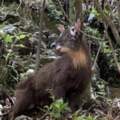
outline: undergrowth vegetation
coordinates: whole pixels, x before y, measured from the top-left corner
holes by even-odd
[[[26,5],[14,2],[10,3],[8,2],[0,2],[0,63],[0,86],[3,86],[10,91],[14,92],[16,84],[22,79],[24,79],[34,72],[36,65],[36,56],[38,41],[40,37],[39,34],[39,24],[40,20],[39,19],[40,15],[39,11],[40,7],[30,1],[28,6]],[[119,35],[120,33],[120,19],[119,10],[115,13],[116,8],[117,4],[110,5],[106,3],[105,7],[103,11],[103,15],[96,7],[92,8],[93,6],[89,9],[83,11],[83,15],[86,19],[86,14],[93,16],[98,20],[92,23],[89,21],[85,22],[84,30],[83,32],[90,48],[91,56],[93,63],[94,63],[97,54],[99,49],[100,49],[98,57],[96,62],[95,73],[92,79],[92,86],[93,94],[96,98],[102,97],[106,97],[110,96],[109,86],[120,88],[120,52],[119,45],[116,41],[115,37],[110,29],[109,35],[112,41],[110,42],[106,36],[105,32],[105,28],[100,26],[105,24],[104,18],[101,17],[105,15],[111,17],[111,22],[115,23],[115,27],[117,28]],[[64,103],[62,99],[56,100],[49,106],[45,106],[43,110],[45,114],[41,117],[51,120],[59,120],[63,119],[64,120],[68,117],[71,120],[119,120],[120,110],[120,106],[114,106],[113,103],[117,104],[116,101],[114,102],[108,100],[105,103],[102,98],[102,100],[94,101],[90,107],[86,108],[84,104],[77,112],[71,113],[69,106],[68,108],[68,103]],[[58,37],[58,32],[56,26],[60,23],[64,24],[65,26],[69,25],[69,20],[65,21],[65,16],[57,0],[48,0],[43,18],[43,25],[44,29],[42,29],[42,40],[40,44],[41,45],[40,50],[40,67],[49,62],[55,59],[56,57],[54,53],[50,48],[50,44]],[[71,21],[75,19],[74,17],[75,8],[71,7],[75,5],[73,0],[70,4],[70,14],[69,18]],[[109,31],[109,24],[105,26],[107,26]],[[85,4],[84,0],[81,2]],[[103,24],[98,25],[102,22]],[[115,11],[113,6],[115,6]],[[119,89],[116,91],[119,92]],[[120,101],[117,102],[120,104]]]

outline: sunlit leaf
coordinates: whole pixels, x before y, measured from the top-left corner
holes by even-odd
[[[7,43],[11,43],[13,40],[13,36],[12,36],[8,34],[7,33],[4,37],[4,41]]]
[[[27,36],[23,34],[19,36],[19,39],[23,39]]]

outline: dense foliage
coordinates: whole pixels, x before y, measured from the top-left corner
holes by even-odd
[[[82,4],[83,8],[81,12],[84,23],[84,28],[83,32],[90,48],[93,64],[96,58],[97,52],[98,55],[95,67],[95,72],[93,76],[92,83],[92,91],[95,98],[102,96],[102,97],[109,96],[120,97],[120,93],[116,96],[114,94],[118,93],[120,89],[120,64],[119,66],[120,58],[120,21],[120,2],[116,0],[106,1],[108,2],[100,3],[104,6],[99,6],[97,2],[82,0],[82,2],[78,1],[70,1],[68,20],[66,20],[66,17],[62,7],[63,5],[63,1],[61,2],[58,0],[48,0],[44,9],[44,13],[41,12],[42,2],[36,1],[25,1],[27,2],[16,0],[3,0],[0,3],[0,86],[4,86],[8,90],[13,92],[18,81],[27,77],[35,70],[36,66],[36,57],[38,42],[41,34],[42,41],[41,39],[40,44],[40,57],[39,55],[40,63],[40,67],[45,64],[51,61],[55,58],[55,55],[50,48],[50,44],[57,38],[58,32],[56,26],[61,23],[65,25],[66,27],[74,22],[76,15],[75,17],[77,7],[75,2],[78,2],[78,4]],[[83,109],[74,113],[70,117],[74,120],[111,120],[115,118],[115,115],[110,118],[109,113],[110,111],[112,116],[115,112],[108,110],[109,104],[107,108],[108,112],[99,113],[99,112],[103,111],[101,109],[97,111],[98,113],[93,112],[90,111],[85,113],[85,111]],[[49,119],[60,119],[65,117],[63,114],[71,110],[68,107],[67,103],[64,103],[60,98],[60,100],[53,102],[50,106],[46,106],[43,111],[46,113],[45,117],[49,117]],[[42,13],[43,17],[42,25],[43,28],[40,35],[40,19]],[[118,87],[117,91],[113,91],[112,87]],[[99,107],[103,103],[96,103]],[[116,113],[116,116],[118,116],[118,120],[120,119],[119,114]],[[106,105],[109,103],[113,104],[108,101],[107,100]],[[80,114],[81,111],[84,111],[83,114]],[[111,90],[114,93],[110,94]],[[94,117],[97,113],[98,116]],[[100,119],[101,115],[103,117]]]

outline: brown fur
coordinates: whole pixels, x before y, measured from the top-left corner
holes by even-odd
[[[87,66],[88,58],[86,51],[85,52],[84,48],[81,47],[78,51],[72,51],[71,49],[64,47],[64,49],[63,47],[61,51],[63,52],[67,52],[68,54],[71,58],[73,62],[74,67],[77,68],[83,66]]]
[[[43,67],[38,71],[30,78],[19,83],[16,89],[16,101],[12,111],[10,115],[11,115],[11,120],[14,120],[15,117],[26,112],[31,105],[38,105],[43,106],[52,102],[50,96],[51,94],[55,96],[55,98],[62,98],[68,102],[72,110],[76,110],[79,106],[80,105],[79,100],[80,100],[80,96],[85,90],[88,85],[91,78],[91,68],[90,63],[91,63],[88,50],[83,41],[82,42],[81,40],[80,45],[78,50],[74,50],[66,46],[65,44],[61,47],[60,52],[65,53],[58,59],[48,64]]]

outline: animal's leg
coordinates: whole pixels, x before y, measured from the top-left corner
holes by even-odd
[[[14,120],[15,118],[16,117],[21,114],[23,114],[27,109],[28,111],[29,106],[33,103],[33,95],[30,91],[26,90],[22,89],[24,90],[17,90],[16,93],[16,100],[14,105],[10,114],[10,120]]]
[[[80,94],[78,92],[74,92],[70,94],[68,98],[68,100],[70,107],[73,112],[77,110],[78,108],[79,110],[80,102]]]
[[[65,97],[65,90],[60,86],[56,86],[53,91],[53,95],[54,95],[56,99],[60,99],[60,98],[64,99]]]

